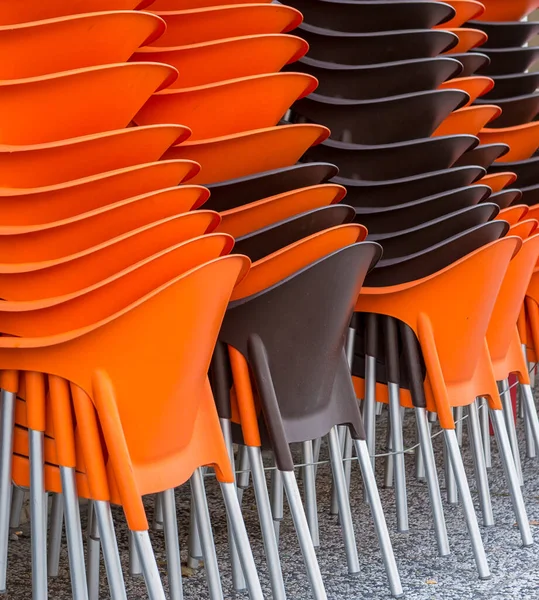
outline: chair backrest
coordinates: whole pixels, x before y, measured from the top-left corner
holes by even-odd
[[[222,4],[222,0],[151,0],[151,7],[153,11],[173,11],[195,9],[205,7],[219,6]],[[237,4],[251,4],[253,0],[242,0],[237,2]],[[269,4],[269,0],[267,0]]]
[[[470,25],[485,32],[488,36],[488,40],[482,45],[486,48],[507,48],[524,46],[528,41],[532,37],[539,31],[539,27],[537,22],[518,21],[516,22],[490,22],[472,21]]]
[[[372,181],[379,181],[407,177],[448,168],[466,151],[478,144],[478,140],[475,136],[460,135],[444,137],[423,139],[384,145],[367,146],[342,142],[335,140],[328,140],[316,146],[309,148],[302,158],[302,162],[325,161],[337,164],[342,177]]]
[[[481,52],[489,56],[490,60],[489,65],[482,68],[480,72],[487,75],[498,75],[511,74],[528,70],[539,57],[539,50],[534,46],[526,46],[528,47],[506,48],[489,48],[481,49]]]
[[[483,13],[485,9],[483,5],[475,0],[450,0],[446,3],[453,7],[456,12],[455,17],[448,22],[437,26],[437,28],[455,27],[459,27],[472,19],[476,18]]]
[[[500,99],[495,102],[502,110],[501,116],[497,117],[491,125],[492,128],[504,127],[508,127],[533,121],[539,112],[539,95],[535,93],[525,95],[506,99]],[[492,101],[486,100],[483,102],[478,100],[478,104]]]
[[[452,111],[468,103],[469,96],[460,90],[450,89],[448,90],[431,90],[368,100],[354,100],[327,97],[314,93],[295,102],[292,108],[295,115],[324,125],[330,128],[332,138],[359,144],[387,144],[421,138],[429,137]],[[186,125],[191,126],[188,120]]]
[[[511,127],[494,129],[492,128],[486,128],[479,132],[478,136],[482,143],[505,143],[510,146],[510,150],[503,158],[503,162],[521,161],[528,158],[534,154],[537,149],[537,145],[536,140],[539,129],[539,122],[533,122]]]
[[[508,235],[516,236],[524,240],[528,239],[531,235],[535,233],[539,225],[539,221],[533,218],[526,219],[515,224],[511,226]]]
[[[235,252],[248,256],[254,262],[302,239],[324,230],[353,221],[355,216],[355,211],[352,207],[342,204],[335,204],[314,209],[291,217],[236,239]],[[363,241],[367,235],[366,227],[363,236],[357,241]]]
[[[487,40],[487,35],[480,30],[467,27],[451,28],[446,27],[444,30],[449,31],[457,35],[460,41],[452,48],[444,53],[449,55],[463,53],[470,51],[472,49],[482,45]]]
[[[522,195],[520,202],[529,206],[533,206],[539,203],[539,185],[531,185],[533,186],[528,186],[521,189]]]
[[[422,279],[440,271],[481,247],[505,236],[509,229],[509,224],[500,220],[496,220],[475,226],[413,254],[381,261],[367,276],[365,284],[371,287],[395,286],[403,283]]]
[[[517,189],[504,189],[489,196],[488,201],[496,204],[502,209],[506,208],[512,204],[525,203],[521,201],[523,195],[521,190]]]
[[[506,163],[494,163],[488,171],[495,173],[509,171],[515,173],[517,177],[518,186],[522,188],[527,186],[534,185],[537,181],[536,173],[539,166],[539,156],[532,156],[531,158],[521,161]]]
[[[510,185],[515,182],[517,178],[515,174],[511,172],[507,172],[503,172],[495,173],[489,173],[482,178],[473,184],[474,185],[480,184],[481,185],[487,185],[491,188],[493,192],[497,192],[501,190],[508,185]]]
[[[501,143],[495,144],[482,144],[471,150],[465,153],[455,162],[455,166],[477,165],[486,169],[492,167],[494,161],[506,154],[509,150],[509,145]]]
[[[452,135],[462,133],[473,135],[477,135],[480,130],[487,124],[501,114],[501,109],[496,105],[490,105],[473,106],[469,106],[458,110],[450,114],[434,132],[433,136],[446,135]]]
[[[515,224],[522,219],[528,215],[529,209],[527,205],[520,204],[520,205],[517,204],[501,210],[497,218],[507,221],[511,225]]]
[[[519,73],[506,75],[494,76],[493,79],[495,83],[493,90],[486,94],[485,99],[489,99],[493,101],[513,96],[518,96],[528,94],[534,92],[539,85],[539,73],[532,71],[533,72]]]
[[[370,234],[383,234],[401,231],[418,225],[463,208],[475,205],[484,200],[490,195],[490,189],[486,186],[469,186],[446,192],[392,207],[376,208],[356,208],[356,220],[366,226]]]
[[[466,77],[474,75],[476,72],[480,71],[483,66],[490,63],[490,58],[486,54],[482,54],[478,52],[470,52],[468,53],[462,53],[452,54],[451,57],[459,61],[463,65],[463,69],[460,75],[462,77]]]
[[[454,78],[449,81],[445,81],[438,86],[438,89],[459,89],[464,91],[469,95],[470,99],[467,105],[471,104],[477,100],[477,98],[482,96],[490,91],[494,86],[494,81],[490,78],[483,76],[474,76],[472,77],[460,77]]]
[[[232,209],[242,205],[296,189],[324,183],[338,174],[338,168],[330,163],[310,163],[308,164],[298,164],[223,182],[209,185],[210,197],[206,202],[206,208],[220,212]]]

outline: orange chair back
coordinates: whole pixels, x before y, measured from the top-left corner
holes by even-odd
[[[484,177],[471,184],[474,185],[486,185],[490,187],[492,191],[492,193],[496,193],[515,182],[517,178],[516,174],[511,172],[499,172],[485,175]]]
[[[174,11],[196,9],[220,6],[224,3],[222,0],[151,0],[151,9],[158,12],[163,11]],[[252,0],[239,0],[234,4],[248,4],[252,3]],[[269,3],[272,0],[264,0]]]
[[[495,218],[499,220],[503,220],[507,222],[511,225],[515,225],[522,219],[527,216],[529,208],[527,205],[514,205],[501,210]]]
[[[478,98],[492,90],[494,86],[494,80],[488,77],[482,76],[472,76],[466,77],[455,78],[444,82],[438,86],[438,89],[459,89],[467,93],[471,98],[465,106],[470,106]]]
[[[509,230],[508,235],[520,237],[523,241],[524,240],[528,239],[531,235],[535,233],[539,225],[539,221],[535,218],[530,218],[525,214],[525,220],[522,220],[511,226]]]
[[[491,129],[487,128],[483,129],[477,134],[482,144],[504,143],[510,146],[510,150],[502,157],[498,158],[496,162],[511,162],[524,160],[532,156],[539,146],[539,122],[535,121],[533,122],[511,127]]]
[[[501,108],[495,105],[479,105],[477,106],[468,106],[455,111],[450,114],[433,133],[433,136],[439,136],[463,134],[476,135],[482,130],[485,125],[499,116],[502,112]]]
[[[455,17],[447,22],[436,26],[435,29],[458,28],[469,21],[476,19],[484,12],[485,8],[483,4],[475,0],[448,0],[446,3],[451,5],[456,11]]]
[[[444,29],[458,35],[459,40],[456,46],[449,50],[443,53],[447,55],[459,53],[464,53],[480,46],[486,42],[488,38],[487,34],[480,30],[476,29],[458,27],[460,28],[452,28],[444,27]]]

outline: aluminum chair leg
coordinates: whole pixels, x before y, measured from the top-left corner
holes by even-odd
[[[468,416],[468,430],[474,465],[475,478],[483,520],[483,526],[488,527],[494,525],[494,518],[492,508],[488,477],[485,461],[481,436],[481,428],[479,418],[478,410],[476,402],[472,402],[467,408]]]
[[[386,446],[388,454],[386,457],[384,469],[384,487],[388,489],[393,488],[394,482],[394,463],[395,465],[394,456],[392,453],[394,451],[392,437],[390,420],[388,419],[386,435]]]
[[[525,415],[528,420],[530,429],[534,443],[535,448],[539,448],[539,420],[531,386],[529,385],[521,385],[522,393],[522,398],[524,405]]]
[[[48,549],[47,565],[49,577],[57,577],[59,573],[59,564],[61,548],[64,513],[63,498],[63,494],[55,494],[52,500],[51,515]]]
[[[444,435],[448,456],[450,460],[458,489],[471,542],[474,556],[480,579],[486,579],[490,578],[490,573],[474,507],[461,456],[455,431],[446,429]]]
[[[536,435],[536,425],[539,430],[537,418],[537,411],[532,391],[535,381],[535,374],[534,369],[530,369],[527,360],[527,351],[526,344],[522,344],[521,346],[525,362],[528,368],[531,385],[520,385],[520,398],[524,413],[527,448],[527,456],[530,458],[536,458],[539,445],[539,441]]]
[[[318,510],[314,473],[314,458],[312,441],[306,441],[302,443],[303,449],[303,462],[305,466],[302,467],[306,514],[314,546],[318,548],[320,544],[319,537]]]
[[[13,529],[14,528],[18,528],[20,526],[23,507],[25,495],[25,491],[23,488],[13,485],[12,494],[9,527]]]
[[[249,458],[248,451],[245,445],[239,447],[238,460],[238,467],[237,482],[236,480],[238,498],[241,506],[244,490],[249,487],[250,471]]]
[[[353,446],[352,439],[348,430],[344,441],[344,450],[343,454],[344,458],[344,465],[343,463],[345,479],[347,493],[349,494],[351,479],[351,465],[352,467]]]
[[[414,454],[415,466],[415,476],[418,481],[425,481],[426,477],[424,461],[422,450],[420,445],[415,448]]]
[[[149,600],[167,600],[164,591],[157,564],[151,543],[148,531],[133,531],[132,534],[134,538],[138,554],[142,563],[143,573],[148,593]]]
[[[46,509],[44,499],[45,494],[44,481],[44,432],[33,430],[28,430],[29,439],[30,469],[30,514],[32,561],[32,600],[47,600],[48,596],[47,589],[47,552],[45,524],[46,520]]]
[[[270,502],[268,494],[262,459],[261,448],[253,446],[247,446],[257,507],[269,574],[272,588],[273,597],[280,600],[286,598],[286,595],[275,532],[273,526],[273,521]]]
[[[180,550],[175,495],[174,489],[170,489],[161,493],[161,504],[163,512],[163,519],[167,565],[167,570],[170,600],[183,600],[182,576],[181,567]]]
[[[395,496],[397,517],[397,529],[400,533],[409,531],[406,481],[403,440],[399,385],[394,383],[388,382],[389,407],[391,424],[392,447],[396,453],[394,457]]]
[[[367,445],[370,453],[373,470],[375,470],[375,461],[374,457],[375,451],[375,421],[376,399],[375,389],[376,379],[376,357],[366,355],[365,360],[365,365],[366,369],[365,378],[365,398],[363,404],[363,419],[365,428]]]
[[[339,505],[339,514],[344,543],[349,573],[354,574],[359,572],[359,563],[356,543],[350,507],[349,496],[347,491],[344,471],[339,449],[339,439],[337,427],[333,427],[328,434],[330,451],[332,472]]]
[[[282,477],[282,473],[276,468],[271,471],[271,491],[270,498],[273,524],[277,545],[279,547],[280,529],[280,525],[284,515],[283,513],[284,505],[284,490]]]
[[[454,407],[455,429],[459,446],[462,447],[463,437],[463,421],[464,411],[462,406]]]
[[[327,596],[308,526],[295,476],[293,471],[282,471],[283,483],[295,528],[309,579],[314,600],[327,600]]]
[[[162,531],[164,526],[163,521],[164,517],[163,516],[162,499],[160,494],[154,494],[153,498],[154,508],[152,523],[151,527],[153,531]]]
[[[102,546],[111,600],[127,600],[127,596],[125,586],[111,511],[109,503],[104,501],[94,501],[94,512],[98,527],[99,536]],[[143,565],[141,559],[141,569],[146,568],[145,578],[148,582],[152,576],[159,575],[151,547],[148,532],[130,532],[130,538],[134,540],[135,554],[139,558],[139,546],[149,546],[150,556],[145,558],[152,560],[156,568],[152,568],[151,564],[147,565]],[[159,578],[152,587],[154,595],[152,599],[161,599],[165,595],[160,595],[157,584],[161,582]],[[138,538],[147,538],[137,540],[137,533],[143,534]]]
[[[1,420],[0,431],[0,594],[6,591],[10,511],[12,494],[12,474],[11,470],[13,446],[13,436],[16,394],[2,390]]]
[[[478,404],[480,417],[482,440],[486,468],[488,469],[492,467],[490,429],[490,424],[488,408],[488,401],[484,398],[475,399]]]
[[[523,485],[523,480],[520,454],[512,401],[508,378],[498,384],[503,408],[503,415],[505,420],[506,430],[509,440],[518,479],[520,487]],[[491,416],[492,420],[492,411],[489,411]]]
[[[424,459],[425,473],[428,488],[439,555],[446,556],[450,555],[450,550],[446,525],[443,509],[439,484],[429,425],[427,418],[427,413],[425,408],[418,407],[414,409],[419,441]]]
[[[199,562],[202,558],[202,548],[201,546],[196,514],[197,508],[195,500],[193,496],[193,492],[191,489],[190,515],[188,545],[188,554],[187,565],[189,568],[196,569],[199,567]]]
[[[316,439],[313,442],[313,454],[314,460],[315,466],[314,464],[315,477],[316,477],[318,469],[318,464],[320,456],[321,446],[322,442],[322,438],[321,437]]]
[[[509,438],[504,423],[504,418],[501,410],[491,410],[491,418],[507,482],[517,522],[520,530],[522,542],[524,547],[533,545],[533,539],[519,482],[512,454]]]
[[[447,502],[452,505],[457,505],[459,501],[458,496],[458,491],[455,476],[450,457],[445,436],[444,437],[443,452],[444,464],[445,482],[446,488]]]
[[[95,510],[96,501],[90,501],[88,505],[88,521],[87,544],[87,556],[86,575],[88,590],[89,600],[99,600],[100,592],[100,561],[101,541],[99,535],[99,531],[98,522]]]
[[[132,577],[137,577],[142,575],[142,566],[136,548],[134,539],[130,529],[128,533],[129,555],[129,575]]]
[[[526,458],[536,458],[536,446],[533,433],[533,426],[531,422],[531,418],[528,413],[523,397],[525,392],[523,391],[523,387],[521,384],[520,389],[520,407],[522,408],[524,424],[526,445]]]
[[[375,529],[378,539],[386,572],[388,578],[390,590],[393,597],[398,598],[403,596],[403,592],[399,574],[391,542],[374,475],[370,458],[368,446],[364,440],[354,440],[354,443],[366,491],[367,492]]]
[[[206,496],[204,484],[203,471],[199,468],[195,470],[190,480],[193,496],[197,508],[196,513],[197,522],[204,562],[210,598],[212,600],[223,600],[223,595],[217,559]]]
[[[346,436],[349,435],[348,428],[345,426],[338,426],[339,438],[339,448],[341,459],[344,457],[344,453]],[[338,515],[338,506],[337,492],[334,481],[332,479],[332,486],[330,512],[331,515]]]
[[[234,485],[229,483],[220,483],[227,513],[231,523],[237,549],[243,572],[245,575],[246,583],[249,594],[251,600],[265,600],[262,591],[250,545]]]

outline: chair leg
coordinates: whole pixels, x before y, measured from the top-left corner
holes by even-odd
[[[338,426],[339,438],[339,448],[341,459],[344,457],[345,445],[346,436],[349,435],[348,428],[345,426]],[[338,506],[337,491],[335,486],[335,482],[332,479],[332,486],[330,512],[331,515],[338,515]]]
[[[210,597],[211,600],[223,600],[223,595],[219,571],[210,518],[204,484],[204,479],[202,470],[198,467],[190,478],[193,497],[197,508],[196,515],[199,534]]]
[[[369,497],[369,503],[371,510],[375,529],[378,539],[386,572],[389,582],[390,590],[393,597],[398,598],[403,596],[403,592],[399,574],[391,542],[374,475],[370,458],[368,447],[364,440],[354,440],[355,448],[366,490]]]
[[[303,449],[303,461],[305,466],[303,468],[303,479],[306,513],[313,544],[316,548],[320,545],[319,538],[318,513],[316,491],[314,475],[314,461],[312,441],[306,441],[302,443]]]
[[[99,535],[99,530],[95,508],[96,502],[91,500],[88,504],[88,520],[87,543],[87,557],[86,574],[88,589],[89,600],[99,600],[100,592],[100,564],[101,542]]]
[[[120,558],[111,511],[109,503],[104,501],[94,501],[94,510],[99,532],[100,541],[101,541],[111,600],[127,600],[127,597]],[[146,534],[146,541],[142,540],[137,541],[136,532],[130,532],[129,534],[134,543],[136,556],[139,557],[139,545],[147,546],[151,554],[148,558],[152,559],[156,569],[152,569],[151,565],[147,566],[145,576],[147,581],[157,573],[158,579],[152,587],[154,594],[151,600],[164,598],[164,595],[159,595],[157,583],[160,583],[159,575],[151,547],[147,532],[139,532],[143,538]],[[145,569],[141,559],[141,569]]]
[[[487,469],[491,468],[492,465],[491,454],[490,423],[488,409],[488,403],[485,398],[481,398],[475,401],[480,403],[481,408],[480,413],[480,417],[482,438],[483,450],[485,458],[485,464]]]
[[[136,548],[134,539],[130,529],[128,533],[129,555],[129,575],[132,577],[137,577],[142,575],[142,568],[138,554]]]
[[[394,457],[395,494],[397,518],[397,529],[400,533],[409,531],[405,465],[403,450],[404,451],[399,385],[394,383],[388,382],[389,405],[391,425],[392,447],[396,453]]]
[[[321,436],[320,438],[315,439],[313,442],[313,449],[314,463],[315,477],[316,477],[318,469],[318,463],[320,455],[322,440]]]
[[[512,401],[508,378],[499,383],[499,387],[503,410],[503,414],[505,421],[506,429],[512,453],[519,484],[521,487],[523,484],[523,480],[520,454]],[[490,413],[492,420],[492,410]]]
[[[334,426],[329,433],[329,444],[333,477],[339,505],[339,515],[347,559],[348,569],[348,573],[353,574],[358,573],[360,569],[354,530],[353,525],[350,507],[349,496],[347,492],[344,471],[342,461],[340,457],[338,431]]]
[[[245,445],[241,445],[239,449],[238,464],[238,469],[237,482],[236,480],[238,498],[241,506],[243,495],[244,490],[249,487],[250,472],[249,457],[247,449]]]
[[[59,573],[59,564],[61,547],[64,513],[63,498],[63,494],[55,494],[52,499],[51,516],[49,538],[47,564],[48,572],[48,577],[57,577]]]
[[[82,533],[80,520],[79,503],[76,487],[74,468],[61,466],[60,471],[61,475],[64,500],[66,532],[69,562],[73,600],[88,600],[88,588],[86,580],[83,543]]]
[[[344,465],[343,463],[345,479],[347,493],[349,494],[351,479],[352,453],[353,455],[353,443],[349,432],[349,430],[345,436],[344,445],[344,450],[343,454],[344,458]]]
[[[44,432],[29,429],[30,479],[30,514],[32,561],[32,600],[47,600],[48,596],[47,589],[47,553],[45,524],[46,520],[46,511],[44,499],[45,494],[44,483]]]
[[[450,549],[438,478],[429,426],[427,419],[426,409],[421,407],[414,408],[419,441],[421,448],[424,461],[425,473],[429,494],[439,555],[447,557],[450,553]]]
[[[230,483],[220,483],[227,513],[230,520],[243,573],[245,574],[246,584],[249,591],[250,600],[263,600],[264,598],[262,591],[250,545],[234,485]]]
[[[533,435],[533,431],[531,421],[527,411],[526,406],[522,398],[524,394],[522,388],[522,384],[520,387],[520,401],[519,405],[521,408],[523,415],[524,427],[525,431],[526,451],[526,458],[536,458],[536,447]]]
[[[12,492],[12,471],[11,471],[13,447],[13,436],[16,394],[2,390],[1,420],[0,439],[0,593],[6,592],[8,554],[9,526]]]
[[[9,527],[13,529],[13,528],[17,528],[20,526],[25,494],[25,490],[15,485],[13,485],[11,504]]]
[[[421,446],[417,446],[414,453],[415,467],[415,476],[418,481],[425,481],[426,477],[424,461]]]
[[[393,488],[394,482],[394,463],[395,465],[394,456],[392,453],[394,451],[392,439],[391,426],[389,418],[387,423],[386,440],[386,446],[388,454],[386,457],[384,469],[384,487],[388,489]]]
[[[445,480],[447,501],[450,505],[457,505],[459,501],[458,496],[458,491],[454,472],[449,454],[445,437],[444,438],[443,451]]]
[[[188,543],[188,554],[187,565],[189,568],[196,569],[199,567],[199,563],[202,558],[202,550],[196,515],[197,509],[196,503],[193,496],[193,492],[191,489],[190,515]]]
[[[154,494],[153,500],[154,504],[154,510],[152,522],[152,531],[162,531],[164,526],[163,520],[164,520],[163,514],[162,499],[161,494]]]
[[[284,599],[286,596],[278,549],[277,542],[273,525],[273,521],[263,465],[261,451],[259,447],[251,446],[247,446],[257,507],[269,574],[271,582],[273,597],[276,599]]]
[[[524,404],[524,409],[525,415],[528,420],[530,429],[534,443],[535,448],[539,448],[539,420],[531,387],[530,385],[521,385],[522,395],[522,400]]]
[[[183,600],[182,578],[180,552],[178,528],[175,495],[174,489],[170,489],[161,493],[161,504],[163,512],[163,519],[167,565],[167,570],[170,600]]]
[[[491,410],[491,418],[493,425],[494,431],[500,454],[513,506],[513,508],[521,534],[522,542],[524,547],[531,546],[533,542],[529,521],[527,516],[521,489],[518,478],[512,454],[509,438],[504,423],[504,418],[501,410]]]
[[[282,471],[284,487],[298,539],[303,556],[314,600],[327,600],[327,596],[308,526],[295,476],[293,471]]]
[[[375,451],[375,421],[376,399],[375,389],[376,379],[376,357],[367,355],[365,358],[365,398],[363,404],[363,419],[365,428],[367,444],[374,472],[375,469],[375,461],[374,457]]]
[[[466,476],[455,431],[445,429],[444,434],[448,456],[450,460],[458,489],[471,542],[474,556],[480,579],[486,579],[490,578],[490,571],[488,565],[473,503]]]
[[[476,402],[472,402],[467,408],[468,414],[468,430],[472,452],[476,483],[483,520],[483,526],[488,527],[494,525],[494,518],[492,508],[488,477],[485,461],[481,436],[481,428],[479,418],[478,410]]]
[[[137,551],[141,561],[145,581],[148,593],[149,600],[167,600],[164,591],[157,564],[151,543],[148,530],[142,531],[133,531],[132,534],[134,538]]]
[[[284,500],[283,496],[284,492],[282,474],[280,470],[276,468],[272,470],[271,477],[271,508],[273,523],[277,546],[279,546],[280,530],[280,525],[283,518],[283,506]]]
[[[537,411],[533,397],[532,389],[534,382],[530,385],[520,385],[520,399],[523,410],[525,424],[527,455],[528,458],[535,458],[537,455],[538,443],[534,429],[535,428],[534,419],[537,425]],[[521,346],[526,365],[528,365],[526,343]],[[534,369],[531,369],[530,375],[530,383],[534,378]],[[531,404],[528,408],[528,401],[526,397],[531,398]]]
[[[457,436],[457,440],[460,447],[462,447],[463,437],[463,421],[464,411],[462,406],[454,407],[455,423],[455,431]]]

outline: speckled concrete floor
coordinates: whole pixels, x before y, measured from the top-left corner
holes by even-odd
[[[442,559],[437,557],[426,486],[413,478],[413,456],[407,456],[410,533],[395,534],[395,515],[392,490],[380,490],[406,595],[409,600],[530,599],[539,597],[539,459],[526,459],[522,450],[525,500],[536,543],[532,548],[522,549],[497,452],[494,448],[493,467],[489,474],[496,527],[481,529],[492,574],[490,581],[480,581],[477,577],[461,509],[444,503],[452,555]],[[329,467],[325,465],[320,467],[317,480],[321,545],[318,554],[329,600],[372,600],[390,597],[368,509],[361,501],[361,482],[357,467],[353,468],[352,487],[352,507],[362,573],[355,576],[348,576],[340,530],[335,518],[329,515],[331,485]],[[289,599],[306,599],[311,598],[293,526],[286,512],[281,531],[281,559]],[[31,598],[30,550],[27,530],[23,527],[19,539],[10,544],[10,565],[7,600],[27,600]],[[219,492],[213,479],[207,478],[207,489],[225,597],[247,598],[246,594],[235,595],[232,590],[226,550],[226,525]],[[266,596],[271,597],[252,490],[248,490],[244,497],[244,512]],[[64,549],[60,576],[50,582],[49,597],[60,600],[71,598],[67,558]],[[202,568],[192,576],[184,579],[184,595],[186,599],[204,600],[209,597]],[[186,548],[187,520],[189,508],[188,488],[177,492],[182,549]],[[142,579],[126,576],[129,599],[147,598]],[[116,511],[118,538],[123,550],[122,556],[127,572],[126,531],[120,511]],[[152,540],[164,575],[165,559],[162,533],[152,533]],[[413,415],[407,415],[404,441],[410,446],[414,440]],[[464,430],[464,458],[468,474],[472,474],[472,461]],[[434,443],[438,467],[441,468],[441,437],[437,437]],[[110,598],[102,566],[101,600]],[[379,459],[377,474],[380,487],[383,465]],[[521,449],[524,450],[523,433],[520,426]],[[443,486],[443,475],[440,469],[440,480]]]

